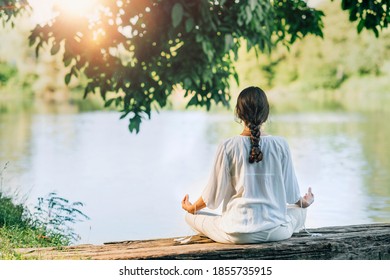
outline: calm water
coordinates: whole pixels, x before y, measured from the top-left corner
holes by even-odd
[[[120,121],[117,113],[100,112],[92,113],[53,115],[0,115],[0,167],[8,161],[9,165],[4,176],[4,185],[12,192],[16,190],[28,197],[27,203],[32,206],[38,197],[46,195],[55,190],[60,196],[85,203],[83,211],[91,217],[90,221],[77,224],[75,228],[82,238],[79,243],[93,243],[98,244],[109,241],[179,236],[192,233],[184,222],[180,202],[185,193],[189,193],[193,201],[199,196],[208,178],[216,147],[221,139],[240,133],[242,127],[235,122],[232,114],[210,114],[202,112],[163,112],[152,116],[152,121],[145,121],[139,135],[130,134],[127,129],[127,121]],[[339,113],[275,115],[270,118],[267,129],[270,134],[285,136],[289,142],[302,193],[311,185],[317,200],[309,210],[306,226],[310,228],[323,226],[355,224],[377,222],[390,222],[390,132],[390,128],[385,121],[389,116]]]

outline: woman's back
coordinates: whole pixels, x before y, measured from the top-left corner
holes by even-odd
[[[294,203],[299,200],[300,196],[299,188],[291,162],[290,152],[287,143],[282,137],[272,136],[262,136],[260,142],[261,149],[263,154],[263,160],[255,164],[248,163],[247,158],[251,146],[249,137],[240,135],[225,140],[219,145],[217,153],[217,160],[223,158],[219,161],[223,166],[217,174],[213,173],[211,177],[216,176],[220,178],[211,178],[202,195],[205,201],[209,204],[218,204],[222,201],[214,201],[223,198],[223,216],[221,226],[228,233],[241,232],[254,232],[268,229],[287,222],[286,213],[286,203]],[[215,186],[216,181],[218,188],[216,193]]]

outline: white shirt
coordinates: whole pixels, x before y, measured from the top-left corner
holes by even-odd
[[[281,137],[268,135],[261,137],[260,148],[263,153],[263,160],[258,163],[249,164],[250,137],[238,135],[222,141],[218,146],[214,164],[209,181],[202,193],[202,197],[208,208],[215,209],[223,202],[221,224],[222,230],[228,233],[246,233],[266,230],[288,222],[287,211],[287,204],[296,203],[300,198],[300,192],[292,162],[288,143]]]

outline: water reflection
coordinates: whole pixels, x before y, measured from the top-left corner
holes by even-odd
[[[375,113],[366,116],[367,120],[366,125],[360,128],[364,136],[362,139],[362,144],[364,151],[364,156],[363,161],[367,162],[366,168],[367,176],[364,177],[364,183],[369,194],[369,216],[376,222],[385,222],[389,220],[390,206],[390,140],[390,128],[387,122],[390,115]]]
[[[83,201],[86,205],[83,211],[91,217],[91,221],[76,226],[83,243],[100,243],[108,241],[176,236],[191,233],[183,220],[183,213],[180,207],[180,201],[186,192],[194,199],[198,196],[207,180],[217,144],[223,139],[241,132],[241,125],[235,122],[233,114],[211,114],[200,112],[163,112],[144,123],[140,135],[128,134],[126,121],[119,121],[117,113],[97,112],[80,114],[0,116],[0,164],[11,161],[6,180],[9,186],[18,187],[29,193],[29,203],[35,202],[36,198],[53,191],[74,201]],[[390,144],[386,141],[390,135],[390,128],[386,125],[384,116],[340,113],[272,115],[266,127],[270,134],[285,136],[289,141],[302,192],[309,186],[313,186],[317,199],[308,215],[307,227],[353,224],[390,221]]]

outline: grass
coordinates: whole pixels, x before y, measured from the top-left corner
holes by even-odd
[[[72,202],[59,196],[55,193],[50,193],[45,197],[38,198],[38,202],[34,210],[30,210],[22,203],[16,202],[17,198],[16,195],[5,194],[3,190],[3,173],[7,167],[7,163],[0,171],[0,259],[11,260],[23,259],[23,256],[14,249],[19,248],[54,247],[68,246],[74,241],[78,241],[78,237],[71,225],[85,219],[90,219],[79,209],[84,205],[79,202]]]
[[[15,248],[57,247],[70,245],[74,241],[78,241],[78,236],[70,225],[78,221],[82,221],[82,218],[88,219],[89,218],[76,207],[83,205],[79,202],[75,203],[71,203],[67,200],[58,196],[54,193],[50,193],[47,197],[38,199],[38,203],[34,211],[30,211],[24,205],[14,202],[13,198],[0,192],[0,259],[22,259],[23,257],[15,251]]]
[[[15,248],[26,248],[49,247],[59,247],[69,245],[66,241],[63,236],[58,235],[56,236],[52,235],[46,236],[46,232],[45,229],[33,228],[29,227],[9,226],[0,227],[0,259],[5,260],[16,260],[25,259],[22,255],[15,250]]]
[[[21,204],[15,203],[12,198],[0,192],[0,259],[20,259],[23,257],[15,251],[15,248],[32,247],[61,246],[69,244],[68,239],[64,236],[56,234],[52,234],[46,230],[45,226],[35,226],[32,220],[25,214],[29,212],[26,207]]]

